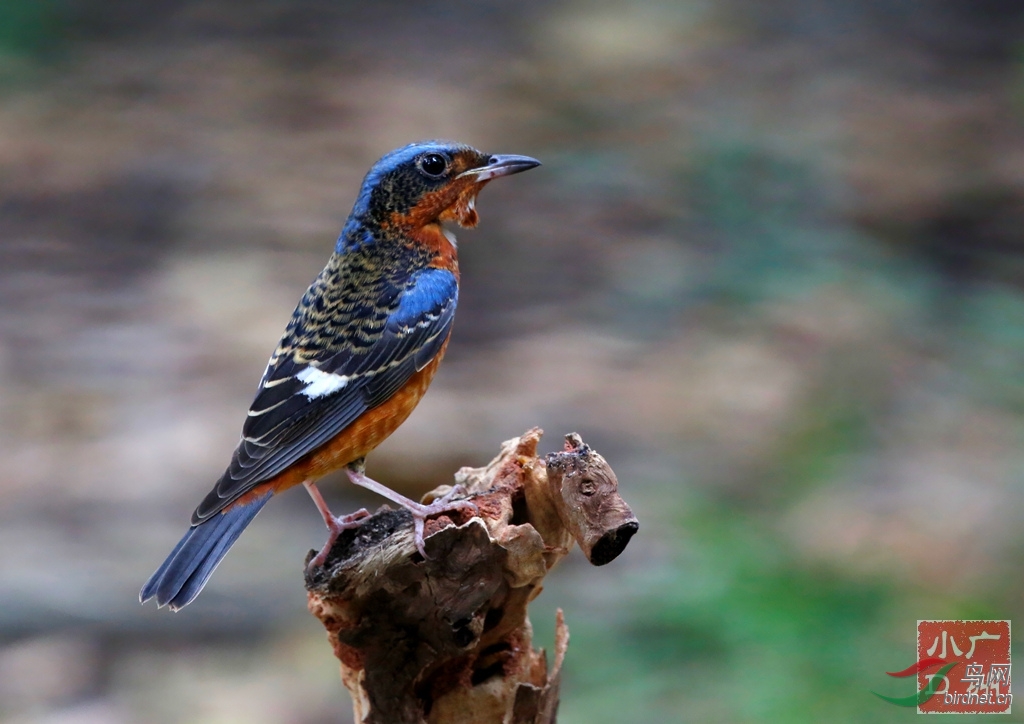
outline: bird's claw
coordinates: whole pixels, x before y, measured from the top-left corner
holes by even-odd
[[[465,487],[456,484],[448,493],[428,504],[417,504],[408,507],[413,516],[414,528],[414,541],[420,554],[424,559],[428,558],[425,549],[423,533],[426,519],[444,512],[455,510],[470,510],[474,514],[479,514],[479,509],[471,500],[452,500],[456,496],[466,494]]]
[[[470,509],[475,514],[479,512],[477,506],[469,500],[453,500],[454,497],[467,494],[466,489],[461,485],[454,486],[444,495],[428,504],[414,501],[367,477],[360,459],[347,467],[348,476],[353,483],[375,492],[393,502],[410,511],[413,517],[414,527],[414,540],[418,551],[424,558],[428,557],[425,552],[423,531],[426,519],[444,512],[459,509]]]
[[[328,525],[329,534],[326,542],[320,551],[312,558],[307,566],[307,571],[311,571],[323,565],[331,549],[342,531],[358,527],[360,523],[371,515],[367,509],[363,508],[350,514],[342,516],[331,516]]]

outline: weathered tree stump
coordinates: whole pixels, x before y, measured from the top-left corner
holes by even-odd
[[[499,455],[485,468],[463,468],[454,476],[480,512],[458,511],[428,521],[425,531],[426,560],[416,551],[409,512],[384,507],[359,527],[341,534],[322,568],[307,572],[308,609],[324,624],[334,652],[341,664],[342,681],[352,695],[356,721],[366,723],[546,723],[556,721],[560,672],[569,636],[560,610],[557,622],[554,665],[548,669],[545,653],[532,649],[532,630],[527,614],[528,603],[540,593],[545,575],[576,540],[593,565],[602,565],[615,559],[638,529],[638,521],[617,492],[617,479],[605,460],[575,434],[567,435],[565,449],[539,459],[536,448],[543,431],[537,428],[503,444]],[[449,490],[445,485],[427,497],[438,497]]]

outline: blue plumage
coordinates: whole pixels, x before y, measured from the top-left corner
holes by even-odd
[[[142,589],[141,596],[177,610],[194,599],[235,540],[274,493],[301,482],[311,491],[332,536],[356,520],[334,518],[315,487],[315,480],[327,472],[316,456],[323,453],[329,465],[350,466],[361,459],[407,417],[425,388],[450,335],[458,298],[458,264],[453,239],[442,231],[441,223],[476,224],[475,195],[489,180],[535,167],[539,162],[523,156],[491,156],[461,144],[433,141],[408,145],[386,155],[370,169],[328,264],[302,297],[264,373],[242,429],[241,439],[224,474],[192,514],[192,527]],[[377,410],[375,436],[352,436],[358,443],[342,448],[351,460],[332,458],[334,447],[365,413],[394,402],[395,409]],[[426,508],[406,499],[391,497],[424,519]],[[414,384],[415,398],[395,395],[408,384]],[[315,561],[321,563],[333,536]],[[365,488],[372,480],[353,480]]]
[[[178,610],[189,603],[196,597],[237,538],[271,498],[273,494],[269,492],[263,496],[210,518],[204,524],[191,527],[164,562],[144,585],[140,593],[140,602],[155,598],[159,606],[167,605],[173,610]]]

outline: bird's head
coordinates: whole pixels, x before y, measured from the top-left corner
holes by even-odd
[[[355,215],[382,227],[395,226],[417,228],[433,223],[454,222],[464,227],[474,227],[479,219],[474,205],[477,194],[490,180],[537,167],[541,162],[526,156],[485,154],[467,145],[442,141],[429,141],[412,144],[388,153],[373,166],[365,178],[355,210]]]

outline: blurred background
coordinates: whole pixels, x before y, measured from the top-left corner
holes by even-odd
[[[806,0],[341,2],[325,0],[3,0],[0,13],[0,721],[13,723],[350,722],[350,706],[321,627],[305,610],[302,558],[326,536],[315,508],[301,491],[277,499],[247,531],[198,600],[178,615],[138,605],[138,588],[184,532],[191,511],[225,467],[261,372],[297,299],[325,262],[365,172],[382,153],[416,139],[455,138],[490,152],[533,154],[546,165],[484,191],[479,229],[459,234],[464,286],[452,345],[432,389],[408,423],[369,460],[370,475],[415,496],[449,479],[458,466],[486,464],[502,441],[539,424],[547,453],[574,429],[611,461],[642,528],[621,558],[597,570],[574,552],[531,609],[539,645],[551,647],[555,608],[563,606],[573,636],[564,677],[561,722],[879,722],[916,716],[870,695],[909,696],[913,683],[884,676],[913,663],[917,619],[1022,617],[1024,552],[1024,3],[990,0],[811,2]],[[381,504],[338,478],[323,486],[339,511]]]

